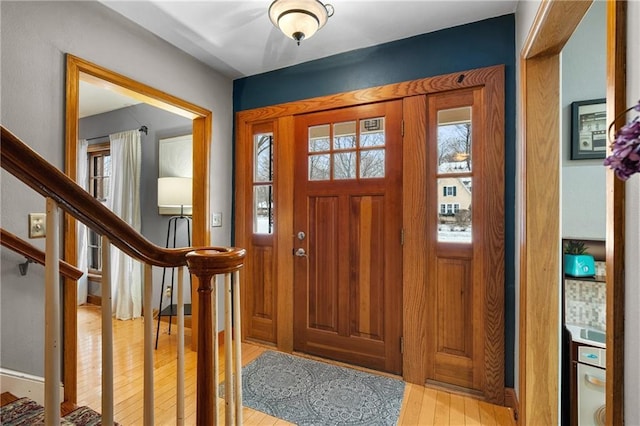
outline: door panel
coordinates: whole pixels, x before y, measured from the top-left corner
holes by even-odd
[[[308,314],[309,328],[331,332],[338,333],[338,308],[339,300],[338,275],[339,253],[337,245],[339,232],[338,227],[339,220],[338,203],[338,197],[318,197],[310,199],[309,237],[314,243],[314,250],[310,250],[313,260],[310,264],[310,269],[309,273],[314,279],[309,280],[308,301]]]
[[[471,292],[470,284],[471,280],[469,260],[438,258],[436,265],[438,277],[436,281],[437,291],[437,303],[436,310],[438,314],[438,335],[437,351],[445,353],[468,358],[472,357],[471,338],[471,331],[470,298],[466,296]]]
[[[305,232],[306,238],[296,240],[296,249],[303,249],[306,255],[296,256],[294,292],[294,349],[313,354],[395,373],[401,373],[400,337],[402,328],[402,277],[400,236],[401,228],[401,102],[394,101],[296,117],[295,233]]]
[[[382,311],[371,307],[383,306],[384,298],[384,260],[383,251],[378,248],[384,246],[384,214],[384,201],[382,196],[366,196],[362,197],[351,197],[351,205],[349,222],[353,224],[350,228],[350,258],[356,268],[350,268],[350,280],[352,284],[350,298],[351,307],[350,335],[379,341],[383,341],[384,333],[384,316]]]

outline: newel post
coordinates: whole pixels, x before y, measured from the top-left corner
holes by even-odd
[[[246,252],[244,249],[216,247],[196,250],[185,255],[190,273],[198,278],[199,285],[197,290],[199,306],[198,313],[198,349],[197,358],[196,423],[200,426],[216,425],[218,421],[218,411],[217,406],[218,388],[217,384],[218,372],[217,318],[214,317],[216,299],[215,294],[215,277],[219,274],[229,274],[242,268]],[[236,346],[240,348],[240,342],[236,342]],[[230,329],[224,333],[231,333]]]

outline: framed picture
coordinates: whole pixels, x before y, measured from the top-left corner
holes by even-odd
[[[593,100],[579,101],[571,103],[572,121],[571,144],[571,160],[594,159],[604,159],[606,155],[607,142],[606,103],[606,99],[595,99]]]

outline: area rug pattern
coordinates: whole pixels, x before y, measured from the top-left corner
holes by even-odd
[[[44,408],[29,398],[20,398],[20,399],[0,407],[0,424],[4,426],[27,426],[44,424]],[[68,426],[74,425],[77,426],[96,426],[101,424],[101,417],[99,413],[87,407],[80,407],[61,419],[61,425]]]
[[[266,351],[255,360],[243,368],[243,405],[302,426],[323,425],[395,425],[399,415],[404,392],[404,382],[400,380],[281,353],[270,351]]]

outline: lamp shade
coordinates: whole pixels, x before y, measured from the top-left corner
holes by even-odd
[[[288,37],[294,39],[299,45],[301,40],[310,38],[321,28],[325,25],[328,19],[333,13],[333,7],[330,5],[326,5],[318,0],[274,0],[269,9],[269,16],[273,24],[277,27]]]
[[[178,177],[162,177],[158,179],[158,207],[171,207],[192,206],[192,178]]]

